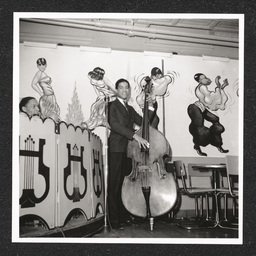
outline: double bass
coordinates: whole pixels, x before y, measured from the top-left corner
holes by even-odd
[[[125,207],[131,214],[139,217],[148,218],[150,221],[150,229],[153,230],[154,221],[154,217],[160,216],[169,212],[175,205],[177,198],[177,186],[172,173],[167,173],[165,169],[164,160],[164,156],[170,156],[171,150],[169,143],[163,134],[159,131],[152,127],[149,123],[147,95],[151,93],[151,80],[148,76],[146,79],[146,84],[144,89],[145,95],[144,99],[143,120],[142,125],[136,133],[137,134],[145,139],[149,142],[150,146],[149,148],[140,148],[138,142],[134,140],[129,141],[127,148],[127,156],[132,159],[132,169],[130,174],[124,178],[121,194],[123,203]]]

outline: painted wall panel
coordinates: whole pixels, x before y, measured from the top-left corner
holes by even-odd
[[[196,101],[195,89],[198,84],[193,78],[195,74],[199,72],[203,73],[213,81],[209,87],[210,91],[215,89],[215,79],[217,75],[221,76],[221,83],[226,77],[230,83],[225,90],[228,96],[227,107],[223,110],[219,110],[214,112],[220,119],[220,123],[225,127],[225,131],[222,135],[223,143],[223,148],[228,149],[230,154],[238,154],[239,147],[238,138],[240,120],[238,115],[239,105],[239,86],[241,91],[243,89],[239,83],[238,60],[230,60],[229,62],[211,61],[206,61],[199,57],[183,56],[174,55],[172,58],[152,56],[145,56],[139,52],[129,52],[113,51],[109,53],[81,52],[79,48],[73,47],[57,47],[57,49],[51,49],[30,47],[26,47],[20,44],[20,98],[29,95],[34,96],[39,100],[39,95],[31,88],[31,82],[37,70],[36,61],[39,57],[44,57],[47,61],[46,73],[52,78],[52,86],[58,103],[60,107],[60,114],[63,121],[67,113],[68,105],[71,101],[72,96],[75,86],[81,104],[81,108],[86,121],[90,115],[90,108],[97,98],[97,93],[91,84],[87,75],[91,71],[96,67],[100,67],[105,70],[105,77],[113,84],[121,77],[128,79],[131,85],[132,91],[131,99],[129,103],[141,114],[141,110],[136,102],[138,80],[144,75],[150,75],[151,68],[156,67],[162,68],[163,62],[164,73],[175,72],[175,81],[169,86],[167,94],[165,98],[165,125],[166,137],[170,143],[172,150],[174,156],[199,156],[193,147],[192,135],[189,132],[188,127],[191,121],[188,115],[187,110],[188,105]],[[210,145],[202,149],[211,157],[221,157],[226,155],[220,152],[214,147]],[[158,112],[160,119],[159,130],[163,131],[163,117],[162,98],[157,98],[159,107]],[[100,127],[93,130],[104,142],[105,138],[105,129]],[[205,125],[210,125],[206,121]]]
[[[91,179],[90,179],[92,190],[91,188],[92,206],[93,204],[92,211],[92,217],[96,217],[96,216],[99,212],[101,213],[105,212],[105,208],[104,201],[105,203],[104,178],[103,153],[103,150],[102,143],[98,136],[91,134],[90,138],[90,142],[91,146],[89,149],[90,149],[90,153],[91,159],[90,158],[91,168]]]
[[[20,180],[19,193],[20,197],[19,201],[20,207],[20,217],[27,215],[36,215],[43,219],[47,224],[49,228],[54,228],[56,223],[55,221],[56,211],[56,192],[57,172],[56,157],[57,159],[56,149],[56,142],[55,125],[52,120],[48,119],[43,123],[39,117],[34,117],[30,119],[24,114],[20,114],[20,167],[19,174]]]
[[[79,127],[75,127],[62,122],[57,125],[50,119],[42,121],[37,115],[30,119],[26,114],[20,113],[20,144],[19,153],[20,157],[19,172],[19,200],[20,210],[19,217],[27,218],[29,215],[33,215],[42,220],[51,229],[64,226],[69,219],[78,211],[84,215],[85,223],[92,218],[97,218],[104,214],[104,179],[102,151],[102,142],[98,136]]]
[[[90,165],[91,158],[89,150],[90,146],[87,133],[83,133],[80,128],[76,129],[72,124],[68,126],[64,123],[60,123],[58,143],[58,166],[59,174],[58,172],[59,206],[58,217],[59,221],[58,225],[63,226],[69,214],[76,209],[83,213],[87,220],[91,218],[91,211],[92,207],[91,192],[92,188],[90,180],[91,178],[91,163]]]

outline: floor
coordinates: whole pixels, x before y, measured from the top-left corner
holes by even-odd
[[[113,229],[105,226],[101,232],[92,237],[99,238],[210,238],[238,238],[238,230],[223,229],[219,227],[211,228],[202,228],[189,230],[182,228],[176,224],[181,223],[189,222],[185,220],[175,220],[170,222],[160,219],[155,221],[153,231],[150,230],[149,222],[145,222],[141,224],[133,224],[130,226],[125,226],[125,230],[119,230]]]
[[[165,217],[155,218],[153,228],[151,229],[148,219],[140,219],[140,221],[135,224],[126,225],[124,230],[113,229],[109,226],[104,224],[105,222],[104,215],[99,216],[99,218],[94,220],[86,221],[83,215],[79,214],[70,220],[65,226],[51,230],[49,230],[38,222],[35,226],[35,221],[30,221],[28,220],[20,226],[20,233],[21,237],[64,237],[111,238],[172,238],[181,239],[188,238],[209,239],[210,243],[212,238],[219,238],[232,239],[239,238],[239,234],[238,230],[225,229],[218,227],[202,227],[202,225],[198,228],[198,224],[211,224],[214,226],[214,221],[202,222],[203,217],[195,220],[194,218],[188,219],[182,217],[178,218],[169,218]],[[181,225],[186,226],[195,226],[196,223],[197,229],[186,229],[181,227]]]

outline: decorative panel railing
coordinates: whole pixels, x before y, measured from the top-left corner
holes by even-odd
[[[19,190],[20,196],[20,217],[27,215],[35,215],[44,221],[47,225],[49,229],[64,226],[69,215],[76,210],[80,211],[84,216],[86,222],[93,218],[97,218],[98,213],[104,213],[104,183],[103,164],[102,143],[99,137],[88,131],[72,125],[68,125],[64,122],[57,124],[52,119],[47,119],[43,121],[38,117],[34,117],[30,119],[25,115],[20,114],[20,186]]]

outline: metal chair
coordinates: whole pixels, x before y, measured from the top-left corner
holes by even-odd
[[[177,187],[177,199],[175,204],[171,211],[169,212],[164,216],[163,217],[165,222],[176,222],[184,219],[184,217],[177,217],[177,213],[178,213],[182,203],[182,199],[183,191],[179,186],[179,184],[176,174],[174,163],[171,161],[167,161],[165,164],[166,170],[168,173],[172,173],[176,183]]]
[[[212,186],[212,173],[210,172],[203,172],[198,168],[203,164],[199,164],[189,163],[188,166],[189,186],[192,187],[201,189],[205,189],[205,187],[208,191],[210,187],[211,192],[211,196],[214,191],[214,190]],[[198,218],[203,220],[206,219],[207,221],[210,220],[209,213],[209,193],[205,193],[204,195],[200,195],[200,204],[201,202],[200,210],[201,210],[199,215]],[[203,196],[205,196],[206,208],[206,218],[203,217]]]
[[[224,196],[225,211],[224,212],[224,220],[220,222],[220,226],[221,228],[234,229],[238,229],[238,218],[236,213],[236,209],[238,205],[238,195],[239,197],[238,191],[239,193],[238,184],[238,179],[239,175],[238,170],[238,156],[228,155],[225,157],[226,163],[226,172],[227,173],[223,172],[220,173],[221,177],[221,185],[222,185],[218,191],[218,196]],[[232,217],[234,217],[230,220],[227,215],[227,200],[230,196],[232,199]],[[223,180],[224,180],[228,181],[224,184]]]
[[[188,164],[189,171],[187,175],[187,173],[185,165],[182,161],[178,160],[179,161],[174,161],[175,170],[177,179],[180,179],[183,187],[181,189],[183,194],[185,194],[191,197],[195,198],[195,213],[196,215],[195,220],[190,219],[189,221],[185,220],[176,224],[179,226],[186,229],[197,229],[215,227],[215,222],[209,219],[209,214],[208,196],[213,194],[216,190],[211,187],[194,187],[192,183],[192,177],[197,177],[197,181],[202,177],[206,178],[206,174],[198,171],[197,173],[194,172],[192,166],[196,166],[196,164]],[[206,199],[206,218],[203,217],[203,200],[204,196]],[[198,210],[198,197],[200,197],[200,203],[201,201],[200,210],[200,216]],[[187,186],[186,180],[190,180],[189,181]],[[208,177],[210,177],[207,173]]]

